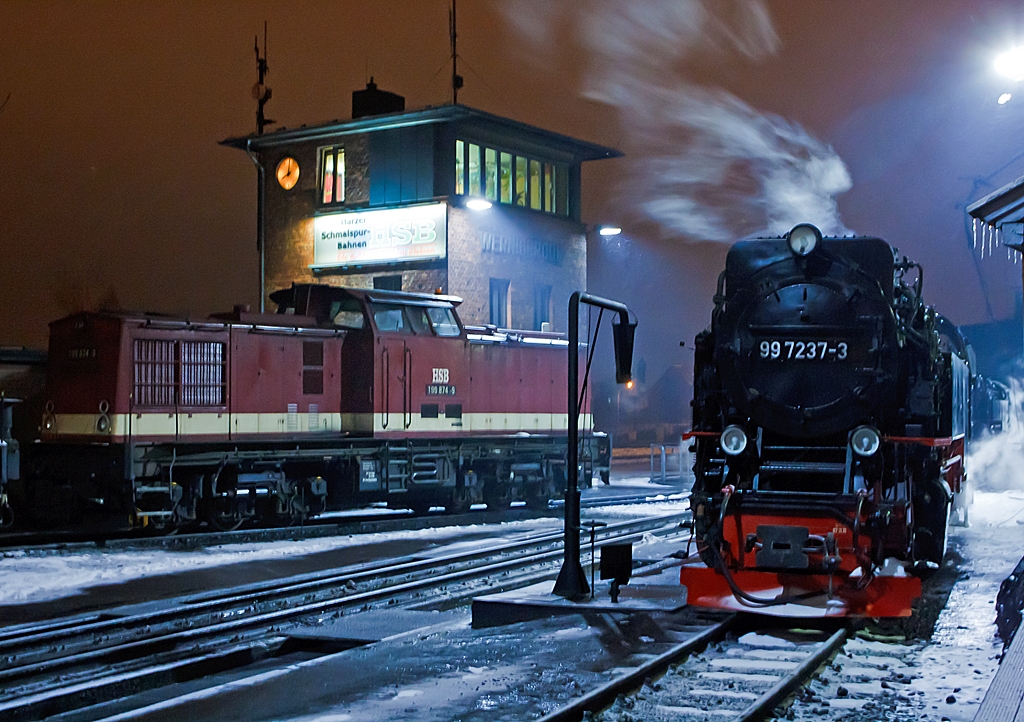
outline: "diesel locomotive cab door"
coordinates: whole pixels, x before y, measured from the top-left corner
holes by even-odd
[[[407,342],[413,331],[404,308],[400,304],[373,303],[372,313],[378,332],[376,347],[378,369],[375,392],[379,394],[375,406],[375,432],[402,432],[411,425],[411,384],[412,350]]]

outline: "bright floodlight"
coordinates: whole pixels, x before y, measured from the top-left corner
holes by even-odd
[[[469,199],[465,204],[467,208],[478,211],[486,210],[492,207],[491,202],[478,198]]]
[[[621,234],[621,228],[612,226],[602,226],[598,229],[601,236],[615,236]]]
[[[1006,104],[1012,97],[1010,93],[1004,93],[999,96],[997,102],[1001,105]]]
[[[1018,81],[1024,79],[1024,45],[1007,51],[998,56],[995,61],[995,68],[997,72],[1007,77]]]

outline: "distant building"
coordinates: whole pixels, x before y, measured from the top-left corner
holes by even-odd
[[[249,152],[261,167],[262,296],[298,281],[423,292],[440,291],[465,298],[459,312],[467,323],[563,331],[569,294],[586,286],[586,230],[580,219],[580,171],[582,162],[621,155],[616,151],[458,104],[405,112],[402,96],[378,90],[371,80],[366,89],[353,93],[353,119],[226,140],[222,144]]]

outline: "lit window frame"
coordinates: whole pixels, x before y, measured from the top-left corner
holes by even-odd
[[[482,197],[504,206],[517,207],[560,217],[569,217],[569,176],[570,164],[518,153],[506,147],[478,142],[466,137],[455,138],[454,179],[454,195],[465,197]],[[522,169],[523,177],[522,203],[519,198],[518,181]],[[508,183],[504,186],[503,179],[507,170]]]
[[[345,146],[334,145],[318,148],[318,166],[318,200],[320,206],[343,206],[347,204],[346,161]]]

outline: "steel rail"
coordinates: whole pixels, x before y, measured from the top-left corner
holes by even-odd
[[[546,544],[555,544],[562,540],[562,532],[546,532],[520,540],[486,547],[470,552],[463,552],[425,559],[414,559],[406,562],[364,566],[339,572],[332,570],[281,585],[274,582],[244,586],[239,593],[238,589],[221,591],[214,597],[195,602],[184,601],[185,606],[132,615],[105,617],[100,613],[91,614],[84,619],[58,620],[54,622],[5,632],[0,629],[0,654],[11,655],[11,650],[68,638],[72,634],[93,634],[111,630],[123,630],[127,627],[149,625],[175,619],[186,609],[188,614],[213,613],[220,607],[230,607],[249,602],[267,603],[278,597],[311,592],[325,587],[432,569],[451,564],[467,563],[483,558],[516,552]],[[687,516],[686,512],[615,523],[602,528],[600,533],[605,536],[637,527],[655,528],[671,521]],[[0,680],[5,670],[0,669]]]
[[[818,649],[778,683],[741,713],[736,722],[759,722],[772,714],[776,707],[798,688],[823,664],[845,644],[849,630],[844,626],[831,635]]]
[[[610,705],[619,695],[632,692],[640,688],[647,679],[661,675],[673,664],[694,652],[701,650],[709,644],[723,639],[735,622],[737,615],[731,615],[721,622],[712,626],[644,663],[630,672],[603,685],[568,704],[542,717],[538,722],[576,722],[584,718],[587,712],[594,714]]]
[[[230,531],[214,531],[166,534],[162,536],[139,536],[137,532],[125,531],[103,536],[81,532],[22,532],[0,533],[0,550],[35,551],[111,548],[139,549],[146,548],[201,548],[221,544],[290,540],[297,538],[321,538],[342,535],[450,527],[468,524],[498,524],[507,521],[550,517],[551,513],[564,507],[564,500],[553,498],[545,509],[528,509],[524,505],[502,510],[475,510],[452,514],[416,515],[401,509],[381,513],[344,516],[315,516],[298,525],[246,528]],[[662,501],[682,501],[683,497],[671,498],[676,492],[667,489],[663,499],[655,499],[656,493],[623,497],[584,499],[581,505],[586,508],[655,503]]]
[[[230,640],[235,643],[227,652],[220,646],[225,636],[207,641],[206,646],[195,644],[184,657],[168,660],[156,660],[147,667],[125,670],[105,670],[106,674],[92,679],[76,679],[71,675],[65,675],[60,679],[66,684],[15,697],[0,703],[0,715],[9,720],[28,720],[84,707],[171,683],[245,665],[281,646],[286,638],[272,625],[260,636],[243,641],[238,633]],[[558,560],[562,552],[556,549],[529,557],[506,561],[463,572],[400,585],[352,596],[335,602],[360,605],[385,598],[396,593],[445,584],[457,577],[465,579]],[[278,621],[285,617],[325,610],[323,604],[310,604],[305,607],[271,614],[275,619],[240,620],[215,630],[225,634],[249,626],[257,626],[257,622]],[[161,640],[157,653],[166,652],[179,642],[191,638],[214,635],[210,627],[173,634]],[[138,647],[140,643],[130,643],[119,648],[98,651],[122,653],[130,648]],[[647,532],[639,531],[618,536],[613,539],[640,538]],[[539,578],[552,578],[556,572],[553,568],[542,571]],[[85,661],[87,655],[77,655],[77,661]]]
[[[153,650],[152,654],[163,653],[184,642],[194,642],[219,635],[236,634],[249,628],[262,626],[266,627],[301,616],[331,612],[342,608],[367,604],[414,591],[477,578],[555,560],[562,555],[558,548],[552,550],[418,580],[404,582],[332,599],[321,600],[283,609],[256,613],[246,617],[168,633],[21,666],[0,670],[0,681],[36,677],[72,666],[108,662],[114,663],[144,657],[147,650]],[[606,536],[602,543],[642,538],[650,528]],[[0,704],[0,713],[11,713],[18,698]]]

